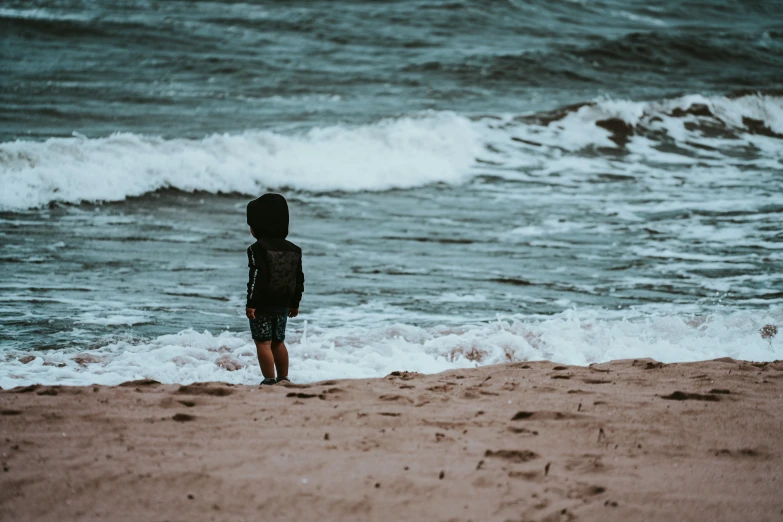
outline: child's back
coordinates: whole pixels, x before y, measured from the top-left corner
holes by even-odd
[[[246,312],[257,349],[262,372],[265,378],[262,384],[272,384],[288,378],[288,354],[284,342],[287,317],[296,317],[304,288],[304,277],[302,267],[302,251],[297,245],[285,239],[288,233],[289,216],[287,203],[284,197],[278,194],[267,194],[249,203],[247,209],[247,221],[251,228],[251,233],[258,240],[247,249],[249,272]],[[278,376],[275,380],[275,368]]]

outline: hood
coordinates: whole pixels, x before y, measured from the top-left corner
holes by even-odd
[[[250,202],[247,206],[247,223],[253,230],[256,237],[265,237],[284,238],[288,235],[289,217],[288,206],[285,199],[282,195],[273,193],[268,193]]]

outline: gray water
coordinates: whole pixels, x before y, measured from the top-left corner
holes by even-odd
[[[0,336],[6,353],[100,349],[121,341],[138,345],[181,331],[244,332],[245,249],[251,241],[244,219],[246,201],[270,189],[286,194],[292,211],[291,239],[305,250],[306,290],[300,320],[289,327],[298,336],[305,320],[320,331],[365,328],[364,349],[372,353],[377,329],[399,324],[424,328],[489,324],[502,314],[543,321],[569,310],[591,311],[610,321],[656,316],[725,318],[740,312],[780,319],[783,296],[783,97],[783,11],[775,2],[519,2],[437,1],[268,3],[124,1],[110,4],[74,1],[4,2],[0,10],[0,277]]]
[[[0,77],[0,141],[70,135],[74,130],[93,138],[119,131],[174,137],[198,137],[215,132],[238,132],[246,129],[308,127],[331,122],[367,122],[428,109],[451,110],[469,114],[541,111],[590,100],[598,95],[635,99],[659,99],[684,94],[724,94],[738,89],[771,90],[783,87],[783,8],[779,2],[610,1],[451,1],[417,0],[390,2],[268,2],[257,4],[226,1],[125,1],[119,2],[11,0],[0,6],[0,49],[3,73]]]

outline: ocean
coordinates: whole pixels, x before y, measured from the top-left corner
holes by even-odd
[[[174,384],[213,380],[254,385],[262,379],[244,312],[249,236],[244,205],[267,190],[283,193],[290,203],[292,240],[304,249],[305,292],[299,317],[289,320],[287,339],[294,382],[383,376],[396,369],[428,373],[502,362],[546,359],[573,365],[647,356],[666,363],[725,357],[763,361],[783,359],[783,321],[783,6],[778,2],[569,0],[272,2],[5,0],[0,12],[0,388],[31,384],[114,384],[143,377]]]

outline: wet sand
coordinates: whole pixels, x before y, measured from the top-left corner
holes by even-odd
[[[138,381],[115,387],[64,387],[36,386],[0,391],[0,447],[3,471],[0,475],[0,521],[126,520],[473,521],[783,520],[783,362],[753,363],[728,359],[665,365],[646,359],[617,361],[587,367],[567,367],[548,362],[515,363],[427,375],[400,372],[380,379],[331,381],[307,385],[260,387],[207,383],[184,386]]]

